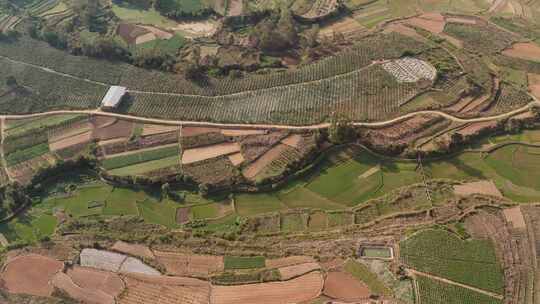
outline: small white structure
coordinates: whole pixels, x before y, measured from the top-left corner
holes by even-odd
[[[429,63],[425,61],[410,57],[405,57],[399,59],[386,62],[382,66],[385,70],[396,78],[398,82],[405,82],[409,83],[416,82],[423,79],[434,81],[437,76],[437,72],[436,68]]]
[[[103,108],[110,109],[117,108],[121,101],[127,90],[126,87],[118,86],[111,86],[103,99],[101,103],[101,107]]]

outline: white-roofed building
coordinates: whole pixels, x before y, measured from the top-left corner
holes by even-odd
[[[118,86],[111,86],[103,99],[101,103],[101,107],[105,109],[112,109],[117,108],[125,94],[127,90],[126,87]]]

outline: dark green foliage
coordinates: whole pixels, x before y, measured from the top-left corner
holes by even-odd
[[[155,5],[156,9],[162,14],[166,16],[174,18],[186,17],[196,17],[206,15],[211,12],[210,8],[206,7],[201,0],[156,0]]]

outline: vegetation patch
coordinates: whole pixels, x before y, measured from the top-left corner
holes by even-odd
[[[418,286],[419,298],[422,303],[439,304],[498,304],[503,303],[503,301],[484,294],[479,293],[472,290],[457,286],[448,284],[422,276],[417,276],[416,279]]]
[[[224,261],[225,269],[244,269],[265,268],[265,258],[261,256],[247,257],[229,256],[225,256]]]

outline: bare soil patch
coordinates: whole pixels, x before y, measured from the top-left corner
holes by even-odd
[[[172,304],[209,304],[208,300],[210,296],[210,287],[208,283],[202,281],[182,278],[157,277],[151,278],[140,276],[129,276],[125,278],[127,290],[120,298],[118,303],[123,304],[145,304],[149,303]]]
[[[165,133],[174,132],[179,130],[179,126],[156,125],[154,125],[156,124],[144,124],[142,134],[140,135],[145,136],[159,134]]]
[[[50,153],[48,153],[29,160],[22,163],[20,163],[9,168],[10,173],[11,177],[23,185],[26,185],[31,182],[31,180],[34,175],[40,168],[48,166],[55,163],[57,159]]]
[[[221,132],[223,135],[232,137],[239,136],[258,135],[262,135],[267,134],[267,130],[241,129],[222,129]]]
[[[336,299],[344,301],[354,301],[363,300],[369,298],[370,292],[367,286],[363,283],[359,281],[350,274],[345,272],[329,272],[325,280],[323,293],[327,296]]]
[[[191,254],[172,252],[154,251],[157,260],[164,265],[168,273],[173,275],[182,276],[207,277],[211,274],[216,272],[220,272],[224,270],[223,256],[201,255]]]
[[[134,123],[129,121],[121,120],[117,120],[115,123],[94,129],[93,136],[94,139],[103,140],[107,140],[115,138],[128,138],[131,136],[134,125]]]
[[[64,138],[60,140],[53,142],[49,143],[50,150],[55,151],[64,149],[72,146],[90,142],[92,138],[92,133],[93,132],[90,131],[70,137]]]
[[[71,124],[67,127],[64,127],[50,131],[48,135],[49,135],[49,143],[54,142],[77,135],[84,133],[91,130],[94,126],[88,121],[80,121]]]
[[[532,94],[538,98],[540,98],[540,74],[528,74],[528,76],[529,88]]]
[[[217,128],[196,127],[195,127],[182,127],[181,131],[181,135],[184,137],[194,136],[204,134],[210,133],[221,132],[221,130]]]
[[[267,259],[266,262],[266,267],[271,269],[276,268],[280,268],[285,267],[302,264],[309,263],[314,263],[316,262],[312,257],[308,256],[291,256],[282,258],[274,259]]]
[[[322,27],[319,32],[319,37],[333,37],[335,33],[340,33],[346,36],[353,35],[360,32],[368,30],[358,22],[352,17],[346,17],[339,20],[328,25]]]
[[[497,121],[485,121],[487,122],[483,122],[473,123],[462,129],[456,132],[458,133],[465,137],[477,135],[484,130],[489,129],[496,128],[497,126]]]
[[[227,15],[230,16],[240,16],[243,12],[243,0],[233,0],[229,1],[229,6]]]
[[[281,143],[292,147],[295,148],[299,148],[301,144],[303,141],[303,137],[299,134],[292,134],[281,141]]]
[[[405,22],[409,24],[423,29],[433,33],[439,34],[443,32],[445,27],[446,23],[443,16],[439,14],[439,16],[436,14],[425,14],[418,17],[414,17],[406,20]]]
[[[245,177],[249,179],[252,179],[274,160],[280,156],[283,152],[287,150],[287,145],[279,144],[269,150],[251,164],[242,172]]]
[[[503,51],[502,54],[511,57],[540,62],[540,45],[532,42],[527,42],[525,43],[516,43],[510,48]]]
[[[228,156],[229,159],[234,166],[238,166],[244,162],[245,160],[241,152],[237,152],[239,153],[235,153]]]
[[[269,304],[277,304],[300,303],[308,301],[318,297],[320,295],[324,282],[323,278],[320,272],[312,272],[298,278],[284,282],[277,282],[253,284],[236,286],[212,286],[211,303],[218,304],[231,304],[246,303]]]
[[[62,272],[58,272],[54,277],[51,282],[53,286],[67,293],[71,297],[84,303],[93,304],[114,304],[115,302],[114,297],[111,295],[101,291],[82,288],[73,282],[70,277],[66,274]]]
[[[493,181],[483,180],[485,181],[480,181],[467,183],[460,185],[454,185],[454,193],[457,195],[466,196],[474,194],[480,194],[489,195],[501,198],[503,197],[502,193],[498,190]]]
[[[173,37],[173,34],[169,32],[162,30],[153,26],[141,25],[138,26],[141,27],[153,33],[157,38],[164,39],[169,39]]]
[[[207,37],[211,36],[216,33],[218,27],[216,23],[209,21],[196,21],[194,22],[186,22],[177,24],[174,28],[171,28],[171,30],[178,31],[182,31],[186,36],[194,38],[197,37]]]
[[[241,148],[238,143],[222,143],[219,144],[201,147],[190,149],[185,150],[182,156],[182,164],[188,164],[225,155],[231,154],[239,152]]]
[[[364,178],[364,179],[369,177],[374,174],[380,171],[380,167],[379,166],[375,166],[366,171],[358,177],[360,178]]]
[[[104,116],[97,115],[99,116],[95,116],[91,117],[90,122],[93,124],[94,128],[103,128],[111,125],[117,122],[118,119],[114,117]]]
[[[512,224],[513,228],[520,229],[524,229],[526,228],[526,224],[523,215],[519,206],[503,210],[503,214],[506,220]]]
[[[450,23],[456,23],[472,25],[476,25],[477,23],[478,22],[474,19],[467,18],[453,17],[448,17],[450,18],[446,18],[446,21]]]
[[[336,258],[334,259],[320,263],[321,267],[326,271],[335,270],[342,267],[345,263],[346,261],[342,258]]]
[[[103,292],[114,297],[118,296],[124,290],[125,286],[123,280],[115,273],[97,270],[84,267],[76,266],[67,270],[67,274],[75,284],[84,289],[95,292]]]
[[[63,262],[44,256],[31,254],[31,255],[18,256],[9,261],[2,274],[2,279],[4,282],[4,288],[11,293],[19,293],[40,296],[48,296],[52,293],[53,289],[49,282],[57,272],[61,271],[64,265]]]
[[[146,245],[136,244],[127,243],[122,241],[118,241],[110,248],[114,251],[134,256],[145,258],[154,259],[155,257],[152,251]]]
[[[304,263],[306,264],[301,264],[283,267],[278,269],[282,280],[284,281],[292,279],[313,271],[318,270],[320,270],[321,266],[317,263]]]
[[[189,222],[190,218],[189,219],[190,209],[189,207],[185,207],[183,208],[177,208],[176,221],[177,223],[182,224]]]

